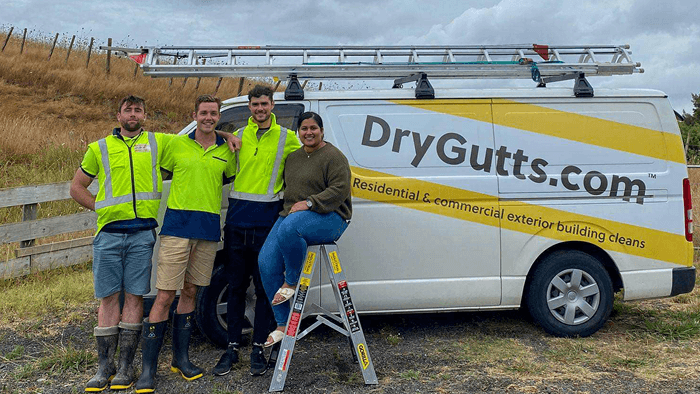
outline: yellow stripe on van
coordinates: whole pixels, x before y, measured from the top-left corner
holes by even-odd
[[[489,113],[487,106],[483,106],[483,110],[475,111],[475,104],[483,104],[489,101],[484,99],[460,100],[391,100],[395,104],[406,105],[435,112],[458,116],[518,129],[631,153],[686,164],[685,157],[679,135],[597,118],[504,99],[492,99],[493,114]]]
[[[397,176],[357,167],[352,167],[352,193],[354,197],[395,205],[468,221],[563,241],[581,241],[597,245],[603,249],[692,267],[693,248],[691,243],[686,241],[685,236],[614,221],[583,215],[517,201],[499,202],[497,197],[416,179]]]

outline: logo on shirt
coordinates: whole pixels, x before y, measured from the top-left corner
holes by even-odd
[[[151,150],[150,145],[146,144],[138,144],[134,146],[134,151],[137,152],[150,152]]]

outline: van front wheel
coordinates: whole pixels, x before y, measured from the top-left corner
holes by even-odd
[[[528,289],[527,304],[531,316],[547,332],[553,335],[564,337],[578,336],[585,337],[593,334],[603,326],[609,317],[612,310],[613,300],[612,282],[606,270],[598,260],[589,254],[579,251],[568,250],[555,252],[545,258],[535,270]]]
[[[228,297],[228,282],[223,265],[217,265],[213,271],[211,281],[209,286],[199,288],[196,300],[195,316],[197,324],[200,329],[210,341],[219,347],[226,348],[228,343],[227,305]],[[256,300],[253,285],[251,280],[251,284],[247,290],[246,296],[245,317],[243,323],[242,335],[252,332],[252,323],[254,320],[255,313],[254,309]]]

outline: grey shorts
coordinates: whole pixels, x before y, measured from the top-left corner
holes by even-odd
[[[136,295],[144,295],[150,293],[150,283],[153,249],[156,240],[155,231],[151,230],[145,230],[130,234],[101,232],[97,234],[93,242],[93,273],[95,297],[99,299],[107,297],[124,289],[125,292]]]

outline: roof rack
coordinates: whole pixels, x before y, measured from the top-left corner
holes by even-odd
[[[293,81],[298,78],[313,79],[395,79],[394,87],[399,87],[405,82],[416,81],[423,98],[429,98],[431,87],[427,79],[531,79],[543,86],[550,82],[576,78],[576,86],[588,85],[583,95],[592,95],[593,91],[584,76],[624,75],[644,72],[640,64],[632,61],[629,45],[598,45],[554,46],[531,44],[518,45],[438,46],[198,46],[170,46],[133,48],[113,47],[101,47],[101,49],[122,52],[141,64],[144,75],[158,77],[272,77]]]

